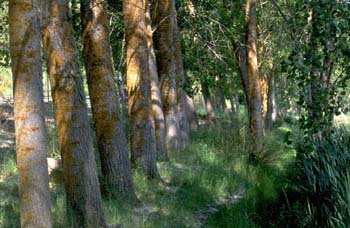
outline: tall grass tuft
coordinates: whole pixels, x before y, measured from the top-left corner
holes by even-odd
[[[350,165],[350,129],[342,127],[336,129],[331,133],[312,138],[313,152],[307,156],[303,163],[303,172],[305,176],[303,186],[303,188],[308,197],[308,202],[306,205],[307,214],[309,217],[310,225],[316,227],[350,227],[350,175],[349,171]]]

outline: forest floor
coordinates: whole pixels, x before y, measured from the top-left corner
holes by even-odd
[[[258,163],[252,165],[248,160],[253,145],[249,140],[244,120],[236,120],[232,122],[228,115],[221,115],[216,128],[202,127],[191,132],[191,145],[189,151],[171,152],[169,161],[158,163],[161,180],[148,181],[142,174],[141,170],[134,170],[134,179],[137,195],[142,203],[136,207],[124,203],[122,199],[104,199],[104,210],[108,224],[122,224],[122,227],[131,228],[145,227],[149,228],[214,227],[258,227],[259,215],[257,211],[260,204],[258,198],[262,198],[268,201],[273,200],[278,194],[278,178],[284,173],[285,169],[295,156],[294,148],[287,144],[290,133],[290,128],[284,124],[267,134],[265,147],[259,154]],[[19,227],[18,187],[17,182],[18,177],[15,158],[12,112],[10,106],[0,106],[0,114],[0,179],[0,227]],[[65,210],[65,199],[62,179],[52,174],[50,183],[53,221],[55,227],[66,227]],[[49,142],[49,157],[59,159],[59,153],[52,115],[50,111],[47,119]]]

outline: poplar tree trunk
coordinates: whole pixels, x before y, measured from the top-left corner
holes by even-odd
[[[240,44],[234,44],[235,46],[236,51],[235,52],[235,57],[238,63],[239,67],[240,76],[242,83],[246,99],[247,106],[249,112],[249,80],[248,69],[247,48],[244,46]]]
[[[166,130],[164,113],[162,108],[163,106],[161,98],[161,92],[159,86],[159,79],[157,70],[157,66],[153,43],[153,34],[151,21],[150,8],[148,7],[146,13],[147,35],[148,48],[149,54],[148,58],[149,64],[149,71],[151,82],[151,88],[152,110],[154,120],[154,124],[156,144],[156,148],[158,155],[162,160],[168,160],[168,155],[166,143]],[[148,5],[149,7],[149,1]]]
[[[225,112],[225,114],[228,110],[226,103],[225,94],[224,96],[222,85],[221,87],[222,80],[220,80],[219,83],[219,85],[217,85],[217,92],[218,98],[217,96],[218,107],[221,112]]]
[[[277,116],[277,107],[275,95],[275,81],[273,72],[271,72],[270,76],[268,79],[268,95],[267,108],[267,112],[265,122],[265,126],[267,129],[271,129],[273,124],[276,120]]]
[[[153,120],[151,98],[151,85],[149,71],[149,55],[147,37],[147,31],[146,14],[148,7],[148,0],[124,0],[124,18],[126,38],[127,58],[126,57],[127,67],[127,73],[128,105],[131,127],[131,156],[132,162],[136,163],[141,159],[145,175],[149,178],[154,178],[158,176],[156,161],[156,149],[155,134],[153,126]]]
[[[64,180],[69,218],[72,227],[106,227],[102,207],[101,197],[91,136],[83,85],[83,81],[78,62],[78,58],[71,24],[69,23],[68,12],[68,0],[50,0],[43,2],[44,23],[43,32],[48,72],[50,76],[56,117],[56,126],[57,126],[62,159]]]
[[[38,228],[47,228],[52,227],[51,222],[49,190],[49,183],[48,168],[46,156],[47,151],[46,146],[47,140],[45,129],[42,76],[41,53],[41,39],[38,6],[39,8],[39,2],[35,0],[11,0],[9,6],[10,36],[10,48],[13,78],[13,83],[16,141],[17,166],[19,174],[19,183],[20,215],[21,227]]]
[[[261,100],[262,106],[262,115],[263,121],[266,120],[266,117],[268,109],[268,92],[269,90],[268,79],[269,81],[268,76],[265,72],[264,75],[260,77],[259,81],[260,81]]]
[[[174,44],[175,52],[174,50],[176,80],[177,86],[177,99],[179,118],[179,124],[181,136],[181,143],[182,149],[188,150],[190,145],[190,139],[189,135],[190,131],[190,127],[188,118],[187,101],[187,95],[184,89],[186,80],[185,77],[185,73],[183,61],[182,57],[181,42],[181,38],[178,26],[176,9],[175,6],[175,1],[173,0],[172,7],[171,6],[172,13],[171,11],[172,16]]]
[[[193,99],[187,95],[186,95],[188,115],[188,118],[190,126],[193,129],[197,129],[198,127],[198,119],[196,111],[196,108]]]
[[[181,149],[181,135],[178,111],[176,81],[176,71],[174,53],[175,48],[174,45],[174,38],[172,18],[172,8],[173,0],[166,0],[162,1],[152,0],[152,26],[155,30],[154,35],[154,46],[156,51],[156,55],[159,79],[160,79],[160,86],[162,98],[163,108],[166,124],[166,136],[168,149],[173,150],[177,150]]]
[[[108,31],[107,11],[104,0],[91,0],[88,2],[82,2],[81,6],[83,30],[84,58],[85,64],[93,117],[96,129],[97,143],[101,162],[103,178],[103,191],[109,195],[113,195],[113,193],[121,194],[132,199],[137,199],[134,190],[127,142],[124,129],[120,107],[121,107],[114,81],[115,75],[111,53],[111,49]]]
[[[207,121],[209,125],[214,126],[216,125],[216,119],[213,105],[208,85],[204,82],[201,83],[202,91],[202,92],[204,100],[205,109],[207,113]]]
[[[261,93],[260,89],[259,80],[258,66],[257,53],[257,25],[256,4],[256,0],[247,0],[246,4],[247,20],[247,52],[248,74],[249,78],[248,80],[249,84],[248,89],[249,87],[249,120],[251,133],[256,143],[256,149],[260,149],[262,147],[263,139],[263,131],[262,108]]]

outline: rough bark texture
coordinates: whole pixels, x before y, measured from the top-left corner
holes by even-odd
[[[101,162],[103,178],[103,191],[109,195],[115,193],[124,195],[132,199],[136,199],[133,184],[129,156],[128,147],[123,124],[119,101],[114,79],[115,78],[109,37],[108,32],[108,25],[106,8],[104,0],[91,0],[81,4],[83,30],[84,58],[94,123],[95,123],[98,148]]]
[[[156,51],[156,55],[159,79],[160,79],[160,86],[162,97],[163,108],[166,124],[166,129],[167,147],[171,150],[179,150],[181,147],[181,136],[178,112],[176,82],[176,73],[174,53],[174,44],[172,14],[171,15],[173,1],[171,0],[157,1],[159,0],[152,0],[152,26],[155,30],[154,35],[154,46]]]
[[[188,117],[187,102],[187,95],[184,89],[185,85],[185,74],[184,65],[182,57],[181,38],[178,26],[176,9],[175,6],[175,1],[173,0],[171,13],[172,15],[174,45],[175,51],[174,49],[175,66],[177,95],[177,99],[179,118],[179,124],[181,135],[181,143],[182,149],[188,150],[190,143],[190,139],[189,135],[190,129]]]
[[[48,181],[49,183],[48,169],[46,157],[46,142],[47,142],[45,130],[43,94],[41,57],[40,28],[38,6],[38,1],[28,0],[11,0],[9,5],[10,25],[10,46],[12,65],[14,91],[14,106],[15,120],[16,142],[17,166],[19,174],[20,208],[20,213],[21,227],[38,228],[43,228],[52,227],[51,223],[49,189]]]
[[[146,14],[148,7],[148,0],[124,0],[124,18],[126,37],[127,59],[127,81],[128,97],[129,107],[128,105],[131,127],[131,154],[132,162],[137,163],[141,158],[145,175],[149,178],[153,178],[157,176],[156,153],[156,146],[154,129],[152,124],[153,120],[151,98],[151,86],[149,72],[149,59],[147,37],[147,31]]]
[[[156,146],[158,157],[163,160],[167,160],[168,158],[166,143],[166,130],[164,113],[162,107],[163,107],[161,97],[161,92],[159,86],[159,79],[157,70],[157,66],[153,43],[153,33],[152,29],[150,12],[150,8],[148,8],[146,13],[147,33],[147,37],[149,56],[149,72],[151,80],[151,92],[152,106],[152,110],[154,121],[155,134],[156,142]]]
[[[258,69],[257,50],[256,43],[257,45],[257,25],[256,4],[256,0],[247,0],[246,6],[247,18],[247,46],[248,50],[247,52],[248,56],[247,60],[248,66],[249,84],[248,89],[249,87],[249,120],[251,133],[255,140],[257,149],[261,148],[263,141],[263,130],[262,109],[261,94],[260,90]]]
[[[268,93],[269,89],[268,84],[268,75],[266,73],[262,76],[261,76],[259,81],[260,81],[261,98],[262,106],[262,117],[264,121],[266,118],[268,106]]]
[[[216,125],[216,119],[214,110],[210,93],[208,85],[204,82],[201,83],[202,91],[202,92],[204,100],[205,109],[207,113],[207,121],[209,125],[214,126]]]
[[[88,118],[82,77],[78,62],[78,56],[76,50],[72,31],[72,27],[68,20],[68,0],[51,0],[44,2],[43,8],[44,18],[43,34],[44,38],[44,46],[46,54],[48,71],[50,76],[56,116],[56,126],[57,126],[62,159],[64,180],[69,217],[72,227],[106,227],[103,214],[99,184],[97,176],[95,160]]]

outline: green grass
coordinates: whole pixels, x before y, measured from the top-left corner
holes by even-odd
[[[0,65],[0,79],[1,77],[0,84],[0,96],[2,95],[7,97],[11,95],[12,91],[12,76],[10,67],[4,67]]]
[[[177,152],[171,152],[170,161],[158,163],[161,180],[147,181],[140,170],[134,170],[134,179],[137,195],[142,204],[136,207],[126,204],[122,199],[117,200],[105,199],[103,203],[106,219],[109,224],[121,224],[126,228],[142,227],[153,228],[166,228],[196,227],[200,222],[205,223],[206,227],[259,227],[259,215],[256,211],[279,198],[279,187],[278,182],[287,165],[294,157],[293,148],[284,142],[286,133],[283,133],[288,126],[277,128],[273,132],[267,133],[266,144],[257,163],[253,165],[247,163],[249,155],[252,151],[252,144],[249,139],[246,126],[240,124],[230,125],[228,116],[222,115],[216,129],[201,128],[191,133],[192,142],[189,151]],[[6,181],[0,181],[0,227],[18,227],[19,223],[17,178],[14,151],[12,150],[0,155],[1,169],[1,175],[7,177]],[[62,183],[57,184],[51,184],[51,194],[52,210],[54,227],[65,227],[66,225],[64,189]],[[55,150],[50,152],[51,155],[58,156],[54,129],[49,129],[50,140],[49,148]],[[218,208],[218,212],[209,215],[207,221],[201,221],[200,216],[210,205]],[[244,191],[243,198],[231,204],[222,203],[243,189]]]

